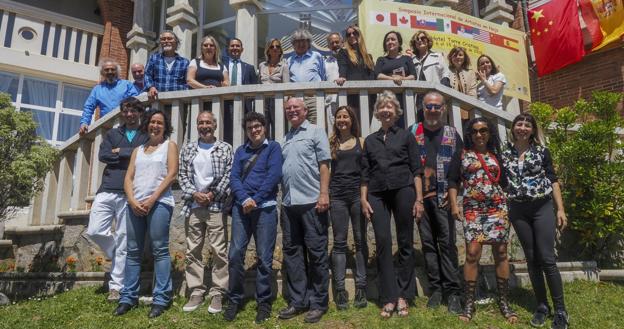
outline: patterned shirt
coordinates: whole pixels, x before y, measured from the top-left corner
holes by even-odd
[[[223,203],[230,192],[230,175],[232,164],[232,146],[225,142],[217,140],[214,144],[212,154],[211,152],[214,179],[203,192],[212,192],[214,195],[214,200],[207,208],[212,212],[220,212],[222,208]],[[193,161],[198,152],[198,142],[190,142],[185,144],[180,155],[180,162],[178,179],[182,192],[182,197],[184,204],[181,213],[185,218],[190,216],[191,208],[193,201],[193,193],[197,192],[194,180],[194,170]]]
[[[170,70],[167,69],[165,58],[162,52],[152,54],[149,59],[145,68],[145,83],[144,90],[149,90],[151,87],[155,87],[159,92],[169,91],[184,90],[188,89],[186,82],[187,69],[189,65],[189,60],[180,56],[176,53],[174,62]]]
[[[521,202],[536,200],[550,197],[552,190],[552,183],[559,181],[554,170],[550,153],[546,147],[539,145],[533,145],[525,152],[524,161],[520,161],[518,152],[510,143],[502,153],[503,166],[508,180],[507,193],[509,200]]]

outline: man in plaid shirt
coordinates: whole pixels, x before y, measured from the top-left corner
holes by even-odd
[[[168,30],[161,33],[159,39],[161,52],[155,53],[150,56],[145,69],[145,84],[144,88],[148,91],[148,96],[152,99],[156,99],[159,91],[169,91],[184,90],[188,89],[186,81],[187,69],[189,64],[189,60],[178,55],[176,51],[179,45],[179,40],[173,32]]]
[[[211,286],[209,296],[212,300],[208,310],[211,314],[221,312],[223,295],[228,289],[228,259],[226,238],[226,214],[222,213],[223,204],[230,191],[230,173],[232,165],[232,146],[222,141],[217,140],[214,133],[218,126],[212,112],[202,111],[197,118],[197,125],[199,140],[186,142],[180,154],[179,182],[183,195],[184,205],[181,213],[186,219],[186,261],[185,276],[188,288],[191,292],[189,300],[182,310],[188,312],[195,311],[203,302],[207,287],[203,284],[204,268],[202,253],[204,242],[207,236],[213,258]]]

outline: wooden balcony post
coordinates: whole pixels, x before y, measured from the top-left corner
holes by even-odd
[[[284,103],[284,93],[276,93],[274,101],[275,117],[275,135],[274,137],[277,142],[283,139],[285,132]]]
[[[91,148],[93,141],[82,138],[79,143],[75,158],[75,163],[73,171],[73,186],[71,198],[70,207],[73,210],[80,210],[85,208],[85,199],[87,196],[87,190],[90,177],[88,176],[90,163]]]
[[[244,109],[243,104],[244,98],[239,95],[234,96],[233,115],[233,123],[227,123],[233,125],[232,132],[233,130],[233,144],[234,150],[243,143],[244,139],[244,133],[241,124],[242,122]]]
[[[369,95],[367,90],[359,90],[360,116],[361,135],[364,137],[368,136],[370,132],[370,112]]]
[[[212,114],[213,112],[214,119],[217,123],[216,137],[221,140],[222,140],[224,135],[223,133],[224,129],[223,114],[223,105],[220,97],[217,96],[212,98]]]
[[[453,99],[452,98],[451,105],[450,115],[451,121],[451,125],[456,128],[457,131],[460,136],[463,136],[463,132],[461,116],[461,109],[460,104],[457,100]]]
[[[202,103],[199,98],[193,98],[191,101],[190,112],[188,120],[189,124],[187,128],[188,130],[188,136],[190,136],[190,141],[194,141],[198,140],[197,121],[196,119],[200,112],[200,104]],[[181,147],[181,145],[178,146]]]

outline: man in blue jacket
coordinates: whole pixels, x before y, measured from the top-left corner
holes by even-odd
[[[119,79],[119,75],[120,67],[118,63],[112,59],[108,58],[103,58],[100,62],[100,74],[103,80],[93,88],[84,105],[78,133],[82,135],[86,134],[96,107],[100,107],[100,117],[102,117],[116,108],[124,98],[139,95],[134,86],[129,80]]]
[[[266,139],[266,120],[263,114],[255,112],[248,112],[245,117],[243,124],[248,142],[237,149],[234,155],[230,181],[231,190],[234,195],[234,204],[232,209],[231,240],[229,254],[229,303],[224,314],[225,320],[230,321],[234,320],[242,305],[244,294],[244,258],[250,238],[254,236],[256,247],[256,254],[258,261],[256,271],[256,296],[257,308],[256,323],[260,323],[270,318],[271,312],[271,286],[272,264],[277,231],[277,192],[282,173],[282,152],[279,143]]]
[[[133,149],[147,142],[148,136],[139,130],[140,118],[144,108],[140,101],[132,96],[121,101],[121,116],[122,123],[119,127],[108,130],[100,146],[98,160],[106,164],[102,178],[102,182],[93,202],[90,213],[88,226],[86,235],[102,249],[108,258],[112,260],[108,300],[112,302],[119,300],[119,292],[123,285],[124,272],[127,248],[126,231],[126,218],[127,202],[123,186],[126,172]],[[114,233],[111,231],[114,226]]]

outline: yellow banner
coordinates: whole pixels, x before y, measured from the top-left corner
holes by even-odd
[[[391,2],[383,2],[376,0],[363,0],[359,7],[359,25],[365,37],[367,47],[374,59],[383,55],[383,37],[388,31],[393,30],[399,31],[403,38],[403,49],[409,49],[409,41],[414,33],[418,30],[426,30],[434,39],[433,51],[448,54],[449,50],[456,46],[461,46],[466,48],[473,64],[471,69],[475,69],[476,59],[482,54],[487,54],[493,59],[502,73],[506,76],[507,83],[504,94],[508,96],[530,101],[530,88],[525,36],[523,32],[486,21],[450,9]]]
[[[604,37],[602,42],[592,50],[597,50],[613,42],[619,41],[624,34],[624,0],[591,0],[592,5],[598,17]]]

